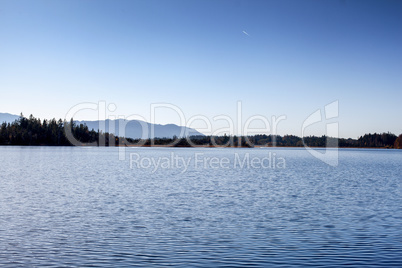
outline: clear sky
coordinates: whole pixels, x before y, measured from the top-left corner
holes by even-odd
[[[334,101],[339,101],[339,136],[356,138],[364,133],[385,132],[402,133],[402,105],[400,96],[402,92],[402,1],[249,1],[197,1],[193,0],[171,1],[88,1],[42,1],[0,0],[0,112],[32,114],[41,118],[63,118],[71,107],[80,103],[104,101],[115,104],[117,108],[111,115],[126,115],[137,114],[150,119],[150,103],[167,102],[179,107],[187,118],[199,114],[211,118],[218,115],[227,115],[236,120],[237,101],[241,101],[243,121],[256,114],[266,117],[286,115],[287,119],[278,124],[278,133],[300,135],[302,123],[311,113]],[[157,114],[157,123],[178,123],[175,114],[166,110]],[[77,114],[75,119],[95,119],[95,113],[88,110]],[[310,134],[325,135],[325,124],[311,129]]]

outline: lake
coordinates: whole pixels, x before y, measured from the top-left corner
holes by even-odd
[[[312,266],[335,267],[346,265],[353,267],[379,267],[402,266],[402,150],[339,149],[339,165],[330,166],[309,154],[306,150],[296,148],[129,148],[67,147],[2,147],[0,152],[0,267],[61,267],[82,266],[123,267],[127,266],[232,267]]]

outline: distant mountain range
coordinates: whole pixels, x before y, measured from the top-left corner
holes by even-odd
[[[173,138],[174,136],[181,137],[197,135],[205,136],[203,134],[194,129],[173,124],[162,125],[158,124],[152,124],[147,122],[134,120],[129,121],[121,119],[113,120],[104,120],[90,121],[75,121],[76,125],[82,124],[86,125],[91,130],[99,130],[103,132],[107,132],[115,134],[117,136],[123,136],[135,139],[144,138],[165,138]],[[7,113],[0,113],[0,123],[6,122],[10,123],[14,121],[20,116]],[[120,128],[124,129],[124,133],[120,133]]]
[[[0,124],[2,124],[4,122],[9,123],[13,122],[19,118],[19,116],[17,115],[15,115],[7,113],[0,113]]]
[[[162,138],[167,137],[165,138],[182,137],[198,135],[204,136],[203,134],[194,129],[176,125],[174,124],[161,125],[159,124],[153,124],[146,122],[138,120],[133,120],[129,121],[121,119],[113,120],[108,119],[104,121],[75,121],[76,124],[82,124],[87,125],[89,129],[93,129],[98,130],[105,132],[113,133],[117,136],[123,136],[132,138],[136,139],[143,138],[156,138],[154,137]],[[121,127],[126,133],[120,133],[119,127]]]

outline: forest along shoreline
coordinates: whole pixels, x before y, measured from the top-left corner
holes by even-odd
[[[336,138],[324,136],[310,136],[302,138],[294,135],[267,135],[263,134],[250,136],[206,136],[200,135],[183,138],[170,138],[136,139],[116,136],[111,133],[106,133],[92,129],[91,131],[85,124],[76,124],[71,118],[70,122],[55,119],[42,121],[32,116],[28,118],[22,116],[11,123],[2,123],[0,126],[0,145],[41,146],[73,146],[74,144],[66,137],[66,129],[71,130],[71,133],[77,142],[75,145],[85,146],[116,146],[139,147],[181,147],[224,148],[279,147],[302,147],[306,146],[316,148],[332,147],[343,148],[391,149],[402,149],[402,133],[398,136],[392,133],[383,133],[365,134],[357,139],[345,138]]]

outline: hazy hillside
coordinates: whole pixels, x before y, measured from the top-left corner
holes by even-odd
[[[120,119],[118,120],[106,120],[101,126],[101,131],[106,132],[113,133],[118,136],[123,136],[136,139],[139,138],[153,138],[157,137],[162,138],[164,137],[169,138],[173,138],[174,136],[181,137],[196,135],[204,135],[194,129],[183,127],[173,124],[162,125],[158,124],[153,124],[142,121],[138,121],[134,120],[130,121]],[[0,113],[0,123],[6,122],[10,123],[14,121],[20,116],[7,113]],[[97,130],[99,129],[99,122],[103,121],[75,121],[76,124],[83,124],[87,125],[90,130],[92,129]],[[120,125],[124,130],[124,133],[120,133],[119,130]],[[151,133],[152,125],[154,128],[153,133]]]
[[[17,115],[15,115],[7,113],[0,113],[0,123],[1,123],[5,122],[10,123],[14,121],[20,117]]]
[[[167,138],[171,138],[175,136],[180,137],[190,136],[195,135],[204,135],[192,128],[183,127],[173,124],[162,125],[158,124],[153,124],[142,121],[133,120],[131,121],[127,121],[122,119],[116,120],[109,120],[109,119],[105,121],[77,121],[76,120],[75,124],[83,124],[87,125],[89,129],[102,130],[100,131],[106,132],[113,133],[117,136],[123,136],[132,138],[136,139],[141,138],[153,138],[157,137],[161,138],[165,137]],[[120,126],[125,133],[120,133]],[[101,127],[99,127],[99,122],[101,122]],[[151,132],[153,126],[153,134]]]

